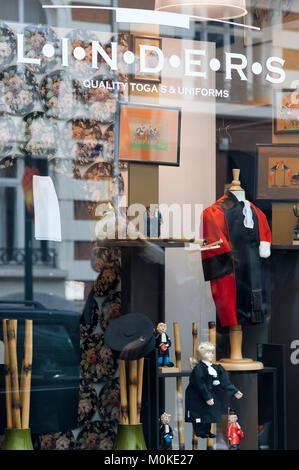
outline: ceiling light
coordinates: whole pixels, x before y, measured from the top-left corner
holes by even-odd
[[[246,9],[246,0],[156,0],[155,5],[155,9],[161,11],[165,11],[184,14],[194,17],[199,17],[213,19],[220,19],[225,20],[243,17],[248,13]]]

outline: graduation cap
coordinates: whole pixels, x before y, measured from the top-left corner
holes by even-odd
[[[105,332],[104,337],[104,342],[115,354],[119,355],[120,359],[129,360],[134,360],[146,356],[154,349],[155,345],[154,326],[152,322],[146,315],[138,313],[131,313],[122,316],[110,323]]]

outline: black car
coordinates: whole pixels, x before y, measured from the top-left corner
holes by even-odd
[[[18,319],[17,343],[19,369],[21,365],[24,348],[25,319],[33,319],[33,354],[31,388],[30,427],[32,433],[47,433],[60,431],[64,432],[77,427],[80,378],[80,336],[79,317],[77,312],[47,309],[37,302],[17,302],[0,300],[0,319]],[[6,420],[5,411],[5,374],[4,365],[0,365],[0,431],[3,435]],[[0,321],[0,337],[3,338],[2,323]]]

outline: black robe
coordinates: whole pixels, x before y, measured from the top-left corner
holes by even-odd
[[[185,421],[194,423],[198,422],[203,423],[218,423],[222,421],[222,412],[221,389],[225,391],[229,396],[232,396],[239,391],[234,385],[230,383],[228,375],[225,369],[220,365],[212,364],[218,375],[217,379],[221,383],[218,385],[212,385],[215,378],[208,373],[208,368],[206,364],[201,361],[192,371],[189,384],[186,390],[185,397]],[[210,406],[206,402],[212,398],[214,399],[214,405]]]
[[[158,355],[164,357],[169,356],[169,349],[171,345],[171,341],[169,337],[166,333],[164,333],[166,337],[166,341],[162,341],[162,334],[157,332],[155,337],[156,343],[156,347],[158,350]],[[164,352],[161,348],[161,345],[166,345],[166,348]]]
[[[268,307],[268,294],[265,281],[266,267],[265,260],[261,258],[259,250],[261,244],[271,245],[271,232],[265,214],[254,205],[250,203],[254,228],[247,228],[244,224],[244,202],[240,202],[233,193],[229,192],[203,212],[203,238],[210,243],[222,239],[221,248],[202,251],[203,268],[205,280],[211,282],[211,289],[221,326],[246,325],[262,323]]]
[[[173,437],[174,437],[172,428],[168,425],[169,430],[170,431],[166,432],[166,425],[161,424],[160,427],[160,433],[159,431],[160,437],[160,448],[163,449],[172,449],[172,441]],[[165,439],[165,438],[167,434],[170,438],[171,439],[168,443]]]

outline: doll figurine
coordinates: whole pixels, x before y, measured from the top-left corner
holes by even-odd
[[[156,337],[156,347],[158,350],[158,365],[161,367],[165,366],[166,367],[173,367],[174,365],[171,361],[170,363],[169,354],[169,349],[171,345],[171,343],[170,339],[166,333],[167,328],[166,324],[162,322],[157,325],[155,339]]]
[[[211,433],[211,424],[221,422],[222,409],[221,396],[221,389],[225,391],[229,396],[233,396],[238,399],[242,398],[243,394],[232,384],[230,383],[228,375],[225,369],[220,365],[212,363],[215,348],[213,344],[208,342],[203,342],[199,344],[197,351],[197,357],[191,359],[193,369],[190,376],[189,384],[186,390],[186,394],[185,401],[186,405],[185,414],[185,421],[192,423],[194,432],[197,437],[206,438],[214,438],[217,436]]]
[[[238,423],[238,417],[235,411],[231,409],[230,409],[228,417],[228,419],[227,436],[229,441],[229,449],[232,450],[238,450],[240,446],[241,442],[241,441],[244,437],[244,434],[239,424]]]
[[[160,419],[160,448],[163,449],[168,450],[172,450],[173,431],[169,424],[171,419],[171,415],[164,412],[161,416]]]

